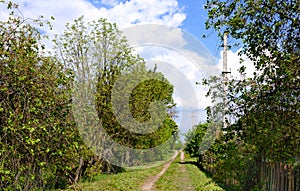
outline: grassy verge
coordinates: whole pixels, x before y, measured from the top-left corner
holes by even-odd
[[[186,157],[184,162],[180,164],[179,155],[174,162],[171,165],[164,175],[157,181],[156,186],[156,190],[166,191],[170,190],[174,191],[179,190],[190,191],[188,190],[209,191],[225,191],[209,178],[194,165],[195,160],[187,156]]]
[[[189,158],[186,158],[184,163],[180,163],[179,155],[173,162],[165,173],[156,183],[156,191],[163,190],[170,190],[174,191],[179,190],[190,191],[188,190],[211,191],[224,191],[221,188],[196,167],[193,163],[193,159]],[[123,191],[130,191],[130,190],[134,191],[141,190],[142,185],[151,177],[155,176],[163,169],[163,165],[150,168],[136,169],[126,169],[126,171],[118,174],[105,175],[107,174],[100,174],[94,177],[92,181],[80,182],[78,186],[71,188],[67,189],[68,191],[73,190],[94,191]]]
[[[72,186],[68,189],[64,190],[65,191],[77,190],[90,191],[113,190],[111,191],[124,190],[141,190],[142,185],[150,178],[158,174],[163,168],[163,164],[165,164],[168,160],[159,161],[146,164],[142,166],[130,167],[126,167],[124,172],[116,174],[100,174],[93,177],[92,180],[88,181],[81,182],[77,185]],[[173,155],[175,151],[168,153],[169,159]]]
[[[180,161],[180,153],[177,158],[176,158],[162,177],[157,181],[155,186],[156,190],[163,190],[167,191],[172,190],[172,191],[179,190],[185,190],[183,191],[193,190],[192,186],[189,179],[186,174],[186,169],[184,168],[184,164],[181,164]]]
[[[198,168],[198,167],[193,164],[191,164],[197,160],[193,159],[186,155],[186,160],[185,158],[186,163],[186,167],[187,173],[195,190],[200,191],[224,191],[224,189],[223,189],[216,184],[213,180],[205,175],[205,173],[201,172]]]
[[[132,190],[140,190],[143,184],[147,181],[149,177],[154,176],[160,172],[163,167],[161,166],[157,166],[157,167],[145,169],[128,170],[125,172],[117,174],[111,174],[107,175],[103,174],[98,175],[93,178],[93,181],[79,183],[80,188],[85,191],[99,191],[104,190],[117,191],[125,190],[123,191]],[[70,189],[68,190],[72,190],[74,189]]]
[[[129,170],[144,169],[151,168],[163,165],[171,159],[174,154],[175,154],[176,150],[174,150],[169,152],[168,151],[167,155],[166,155],[164,160],[152,162],[149,162],[143,165],[138,166],[126,167],[127,170]]]
[[[121,173],[115,174],[100,174],[93,177],[91,181],[87,181],[81,182],[76,186],[73,186],[68,189],[64,190],[65,191],[77,190],[90,191],[108,191],[106,190],[113,191],[130,191],[130,190],[134,191],[141,190],[142,185],[148,180],[148,178],[152,177],[156,175],[162,170],[163,166],[164,165],[158,165],[158,162],[157,164],[153,164],[154,166],[155,167],[147,168],[141,168],[141,167],[137,169],[126,168],[126,171]],[[163,163],[164,162],[159,162],[159,163]]]

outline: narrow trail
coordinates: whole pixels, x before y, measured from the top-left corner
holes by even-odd
[[[190,191],[194,190],[194,189],[190,182],[192,181],[190,179],[187,175],[185,176],[180,180],[183,185],[184,183],[184,191]],[[181,164],[180,171],[184,174],[186,174],[186,169],[184,163],[185,161],[184,160],[185,156],[184,158],[184,152],[182,151],[180,151],[181,153],[180,157],[180,161],[182,165]]]
[[[142,190],[145,191],[153,191],[155,190],[155,186],[154,186],[156,181],[164,174],[171,164],[175,159],[178,155],[178,151],[176,151],[172,158],[166,163],[160,173],[153,177],[150,177],[146,183],[142,186]],[[181,151],[181,155],[182,157],[182,153]]]
[[[180,151],[181,155],[180,156],[180,161],[183,162],[184,162],[184,152],[182,151]]]
[[[163,169],[158,175],[149,178],[142,188],[143,191],[170,191],[168,190],[177,191],[185,191],[204,190],[225,191],[215,183],[212,179],[207,177],[204,172],[200,171],[196,165],[194,160],[188,156],[185,159],[185,155],[183,151],[180,151],[180,156],[178,151],[169,162],[164,165]]]

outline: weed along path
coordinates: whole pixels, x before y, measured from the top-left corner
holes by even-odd
[[[184,154],[181,150],[180,153],[180,163],[178,160],[178,152],[175,153],[175,154],[169,162],[164,165],[164,167],[159,174],[158,174],[154,177],[150,177],[147,182],[143,185],[142,190],[145,191],[166,190],[179,190],[190,191],[195,190],[188,175],[186,174],[186,170],[184,160]],[[168,172],[165,176],[163,175],[167,172]],[[177,159],[174,163],[174,161],[177,157]],[[172,163],[172,167],[169,169],[171,165]]]
[[[217,185],[213,180],[205,175],[205,173],[201,172],[196,165],[197,163],[195,159],[190,157],[186,155],[181,151],[176,151],[172,158],[166,163],[162,165],[147,168],[135,169],[127,169],[124,172],[116,174],[99,174],[94,176],[92,180],[88,181],[79,182],[79,184],[71,187],[66,191],[78,190],[89,191],[119,191],[123,190],[130,191],[136,191],[140,190],[147,191],[189,191],[194,190],[217,191],[225,191]]]
[[[143,186],[142,189],[144,191],[190,191],[196,190],[217,191],[225,191],[215,183],[202,172],[198,168],[196,165],[196,161],[190,158],[185,158],[184,152],[180,151],[180,156],[178,156],[178,151],[169,162],[165,164],[163,168],[160,173],[153,177],[150,177]]]
[[[156,182],[154,190],[158,191],[159,190],[170,190],[191,191],[196,189],[192,186],[192,182],[187,172],[184,153],[180,150],[180,156],[177,157],[163,176]]]
[[[170,161],[169,161],[165,164],[163,169],[161,170],[159,174],[158,174],[154,177],[150,177],[147,182],[143,185],[142,190],[145,191],[151,191],[155,190],[154,187],[155,182],[159,180],[160,177],[164,174],[171,164],[175,159],[177,157],[178,153],[178,152],[177,150],[173,156]]]
[[[186,173],[187,171],[185,165],[185,160],[184,162],[185,156],[183,151],[179,151],[181,152],[180,155],[180,173],[184,174],[182,175],[184,176],[180,177],[181,186],[183,187],[185,191],[191,191],[196,189],[192,186],[191,180],[187,174]]]

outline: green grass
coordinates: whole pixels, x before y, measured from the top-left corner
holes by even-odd
[[[186,157],[185,161],[190,162],[185,165],[186,167],[187,173],[190,179],[192,184],[195,189],[193,190],[202,191],[224,191],[224,189],[223,189],[216,184],[213,180],[205,175],[205,173],[201,172],[198,168],[198,167],[193,164],[190,163],[195,162],[195,159],[193,159],[186,155]]]
[[[183,191],[195,190],[202,191],[225,191],[215,183],[213,182],[211,178],[207,177],[204,173],[199,170],[198,167],[191,163],[195,162],[196,161],[187,156],[186,155],[185,162],[180,164],[179,155],[174,162],[171,165],[164,175],[157,181],[156,186],[156,190],[167,191],[171,190],[172,191],[182,190]]]
[[[128,171],[117,174],[100,174],[94,177],[92,181],[80,182],[77,187],[70,188],[67,190],[80,190],[79,187],[84,191],[116,191],[141,190],[142,185],[147,181],[149,177],[154,176],[160,172],[162,170],[163,166],[156,166],[156,167],[144,169],[126,170]]]
[[[182,190],[187,191],[191,190],[206,191],[224,191],[215,183],[202,172],[192,163],[193,159],[189,158],[185,159],[185,163],[180,163],[179,155],[173,162],[163,176],[162,175],[155,185],[156,191],[162,190],[171,191]],[[117,174],[100,174],[94,177],[92,181],[79,182],[78,186],[70,187],[67,191],[73,190],[94,191],[131,191],[129,190],[135,191],[140,190],[144,183],[151,177],[155,176],[163,169],[163,165],[155,166],[155,167],[139,169],[128,169],[124,172]]]
[[[186,174],[187,173],[184,167],[184,164],[180,164],[180,153],[178,156],[170,166],[163,176],[159,177],[161,178],[156,182],[155,189],[163,191],[163,190],[167,191],[184,190],[184,191],[193,190],[192,186],[189,179]]]
[[[175,151],[170,151],[165,158],[165,160],[150,162],[147,163],[143,165],[128,167],[125,168],[128,170],[133,170],[144,169],[151,168],[163,165],[170,160],[175,153],[177,151],[173,150]]]

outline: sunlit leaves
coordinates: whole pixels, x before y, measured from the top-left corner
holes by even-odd
[[[43,49],[40,43],[41,38],[39,32],[32,26],[41,22],[40,18],[30,23],[25,23],[26,19],[15,15],[12,11],[7,21],[0,21],[0,56],[0,156],[0,185],[1,189],[15,190],[31,190],[37,188],[46,189],[63,186],[67,183],[68,179],[73,176],[70,166],[74,168],[78,165],[77,160],[80,154],[79,150],[84,148],[73,149],[73,141],[81,141],[74,126],[70,111],[70,82],[71,78],[59,62],[43,54]],[[14,10],[18,7],[9,1],[8,8]],[[55,155],[55,153],[61,153],[61,155]]]
[[[240,54],[246,55],[253,63],[256,69],[253,78],[236,80],[230,80],[227,93],[228,107],[228,113],[230,117],[235,119],[225,132],[224,138],[226,142],[220,142],[214,145],[215,149],[221,147],[226,148],[227,153],[237,152],[235,154],[241,154],[240,158],[229,154],[227,159],[216,153],[210,155],[216,158],[218,166],[218,173],[226,173],[233,170],[237,173],[244,174],[248,169],[236,167],[235,163],[247,164],[247,161],[260,162],[263,160],[274,161],[279,161],[287,163],[296,164],[294,160],[299,159],[300,147],[299,131],[300,123],[300,112],[299,108],[300,94],[300,54],[299,49],[300,9],[300,5],[298,1],[292,0],[287,1],[279,0],[258,1],[254,0],[238,1],[239,0],[228,1],[208,0],[206,6],[208,13],[208,19],[206,22],[206,27],[217,31],[221,38],[225,31],[232,40],[240,43],[238,47],[242,48]],[[249,177],[245,176],[241,181],[242,190],[253,188],[260,183],[250,178],[254,174],[250,174]],[[232,169],[228,163],[227,167],[222,165],[221,160],[225,163],[231,161]],[[259,169],[253,169],[253,173],[259,172]],[[253,168],[253,165],[247,166],[246,164],[245,168]],[[215,86],[215,83],[210,83],[211,88]],[[232,144],[235,146],[230,148],[228,144]],[[239,70],[243,74],[244,68]],[[252,184],[247,186],[247,181]],[[240,176],[234,176],[235,180]]]
[[[145,149],[152,148],[161,144],[176,135],[178,128],[171,116],[167,116],[158,131],[144,135],[130,131],[131,126],[124,122],[127,115],[122,112],[117,112],[118,120],[114,108],[121,108],[130,105],[130,109],[126,111],[138,121],[143,123],[149,120],[151,111],[149,107],[153,101],[161,101],[169,110],[173,104],[172,96],[173,88],[162,75],[153,71],[148,71],[143,60],[137,55],[135,55],[120,31],[115,24],[110,23],[105,19],[101,19],[94,21],[86,22],[82,16],[70,24],[67,24],[63,35],[59,36],[54,40],[56,47],[56,55],[67,68],[73,71],[74,75],[74,86],[73,103],[75,102],[77,108],[75,112],[76,121],[85,140],[90,140],[89,144],[93,146],[98,152],[107,151],[125,160],[132,154],[132,152],[127,154],[114,146],[116,144],[109,144],[105,141],[112,138],[114,142],[130,148]],[[139,80],[150,75],[157,77],[145,82]],[[132,164],[140,162],[138,158],[129,158]],[[129,86],[130,83],[137,83],[133,90]],[[126,96],[128,96],[128,100],[119,101]],[[112,101],[115,97],[117,101],[114,106]],[[86,102],[93,103],[88,105]],[[160,80],[166,82],[160,83]]]

